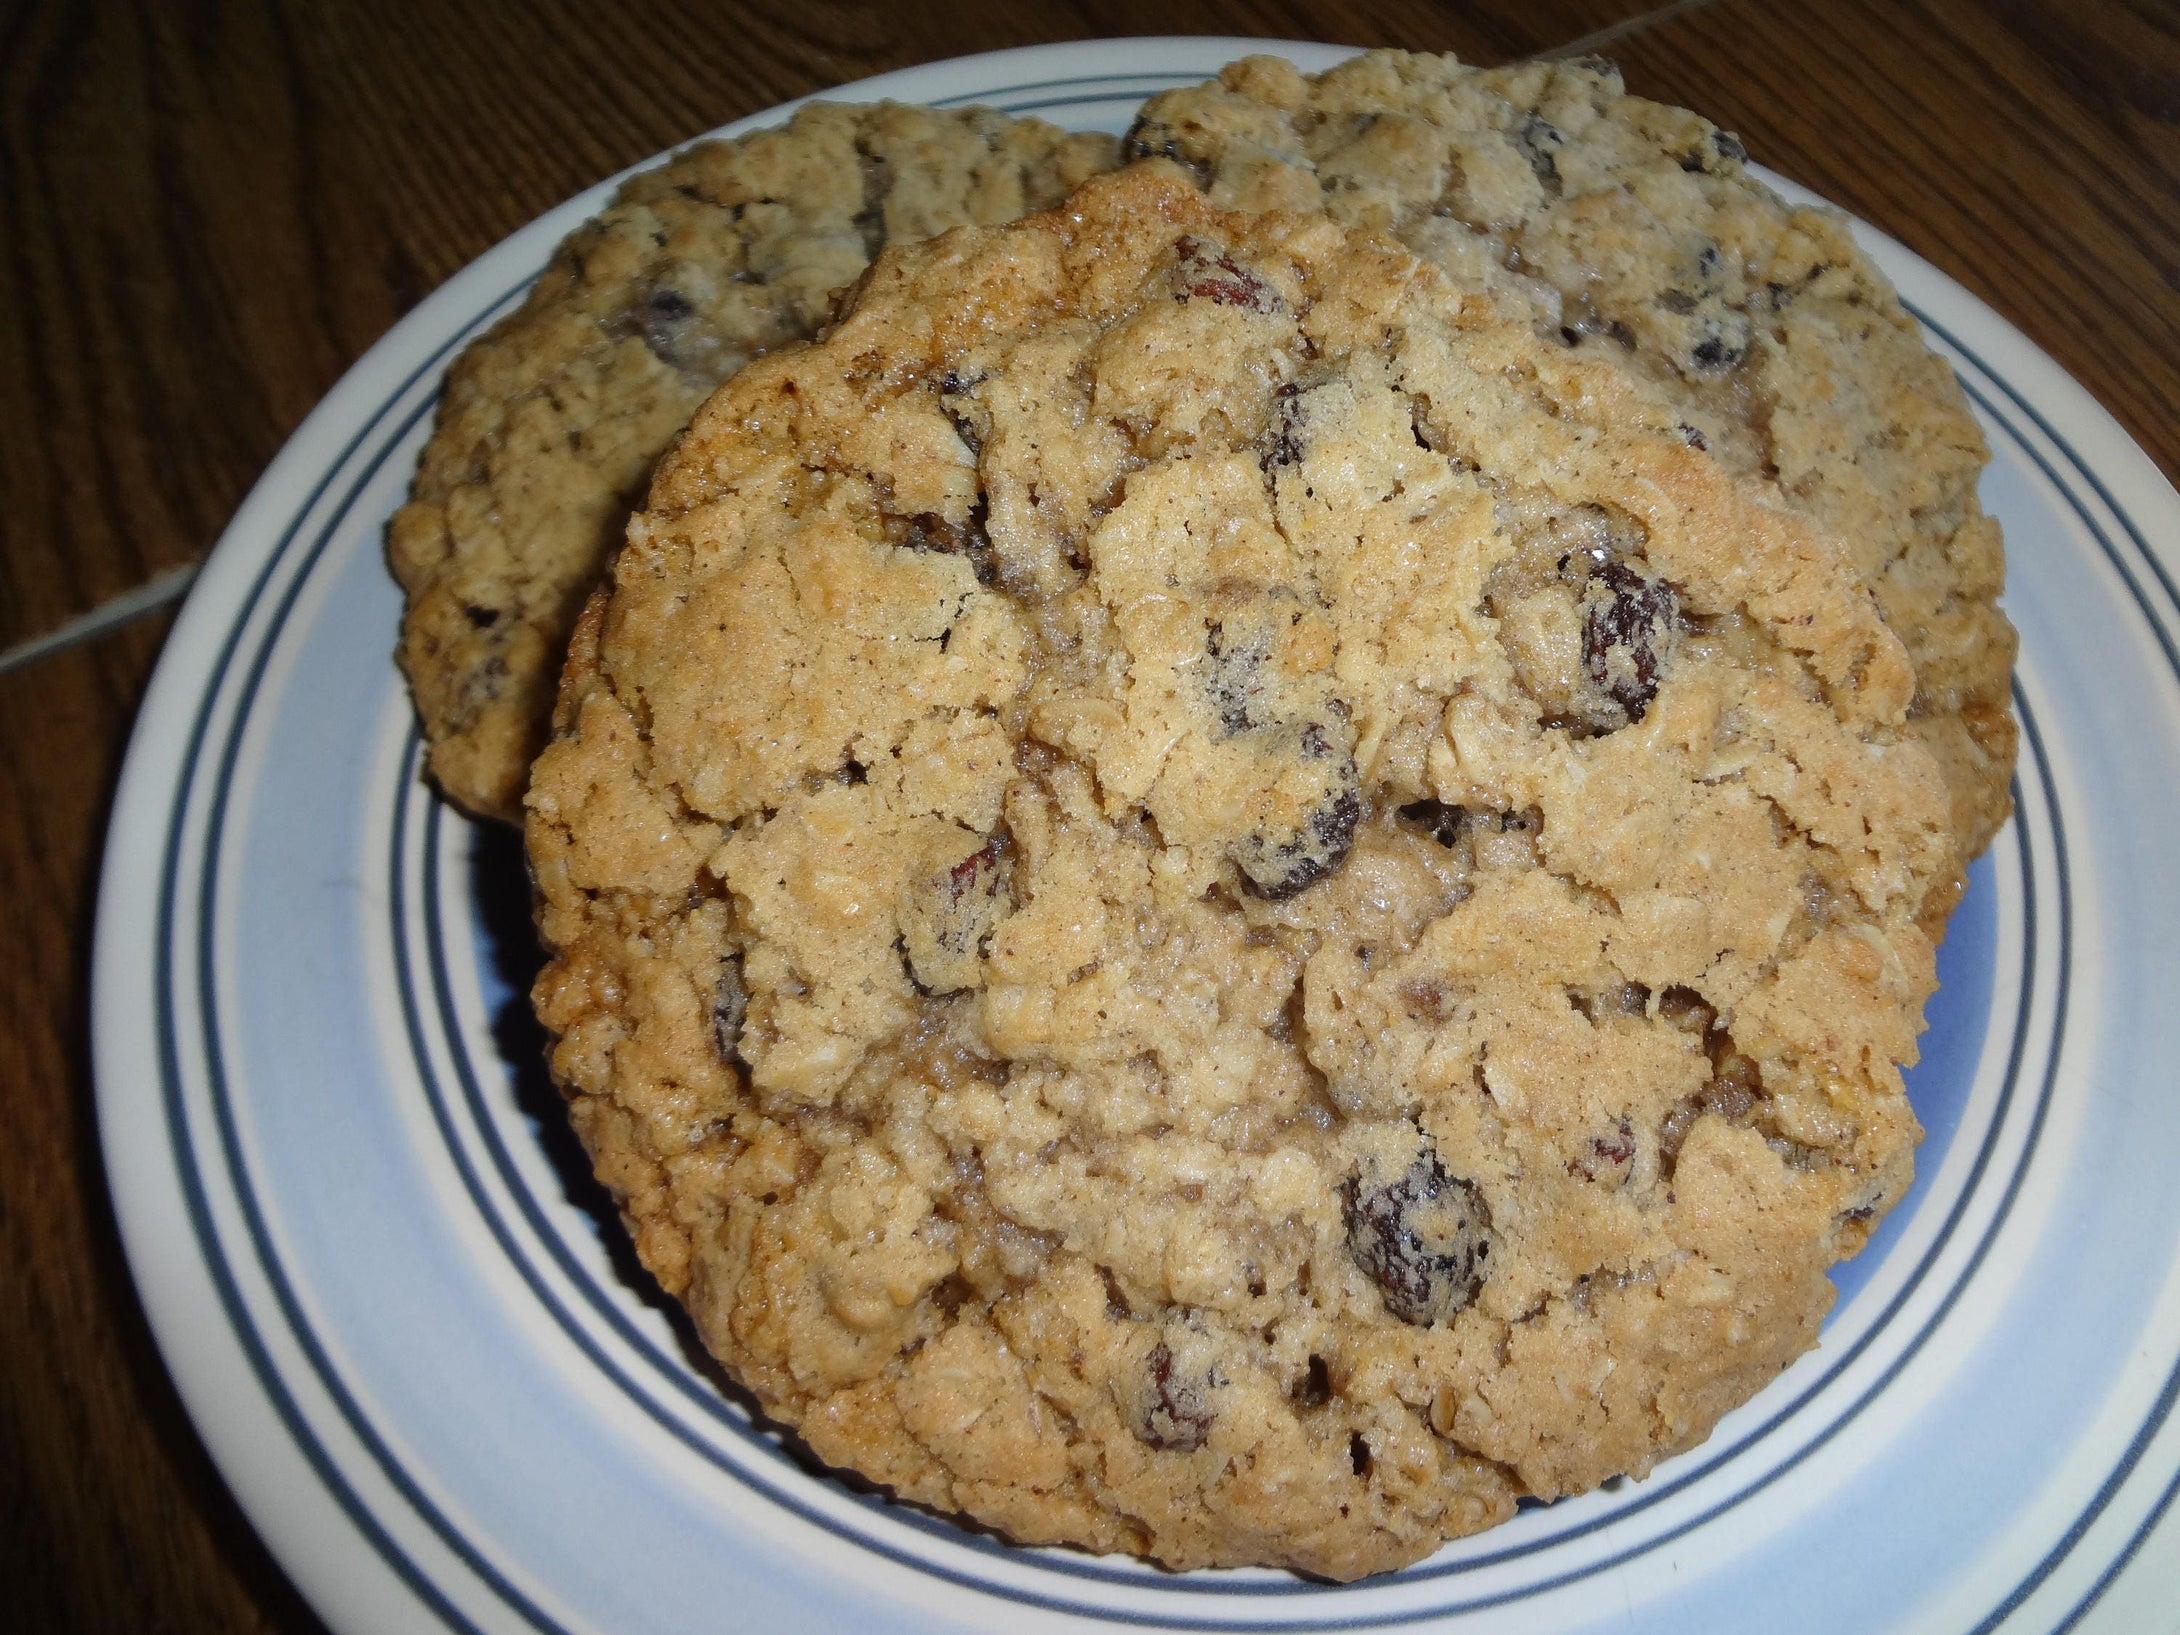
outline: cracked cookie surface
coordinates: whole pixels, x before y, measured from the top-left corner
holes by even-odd
[[[812,334],[882,244],[926,238],[958,224],[994,224],[1058,202],[1076,183],[1114,163],[1114,141],[982,110],[816,103],[779,128],[697,145],[625,183],[610,206],[563,243],[521,308],[467,348],[454,365],[410,497],[389,526],[389,561],[408,598],[399,652],[428,742],[432,776],[449,796],[476,813],[518,822],[529,767],[547,734],[553,691],[570,632],[660,454],[714,387],[753,357]]]
[[[1023,1540],[1138,1552],[1177,1567],[1263,1562],[1351,1579],[1689,1446],[1811,1344],[1834,1294],[1827,1274],[1907,1187],[1918,1130],[1902,1089],[1933,967],[1919,918],[1951,855],[1944,782],[1907,722],[1913,673],[1843,550],[1683,433],[1671,394],[1565,346],[1387,240],[1314,216],[1222,216],[1169,164],[1093,180],[1058,211],[885,254],[825,341],[751,364],[707,404],[660,470],[610,579],[585,612],[529,797],[528,839],[551,961],[534,990],[574,1121],[653,1271],[733,1376],[827,1461]]]
[[[1996,604],[2004,571],[1998,529],[1975,499],[1986,448],[1954,378],[1835,212],[1790,206],[1748,173],[1740,141],[1695,114],[1625,95],[1617,70],[1600,59],[1476,70],[1445,57],[1374,51],[1311,78],[1276,57],[1244,59],[1211,83],[1150,98],[1128,139],[1131,155],[1160,154],[1188,165],[1213,202],[1229,209],[1323,209],[1344,223],[1389,231],[1463,280],[1487,286],[1559,345],[1624,363],[1682,407],[1685,434],[1845,543],[1918,672],[1912,727],[1946,772],[1957,842],[1952,884],[1929,904],[1933,928],[1957,898],[1962,871],[2005,820],[2017,737],[2008,690],[2016,636]]]

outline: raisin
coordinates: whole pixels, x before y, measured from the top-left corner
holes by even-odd
[[[693,317],[695,309],[685,296],[670,288],[654,289],[645,300],[645,315],[661,323],[678,322]]]
[[[1263,279],[1239,266],[1231,257],[1195,235],[1185,235],[1175,244],[1178,258],[1174,276],[1176,300],[1202,299],[1260,314],[1270,314],[1280,309],[1280,297]]]
[[[950,899],[958,902],[968,893],[980,888],[989,891],[996,876],[998,845],[996,839],[955,866],[947,876]]]
[[[1489,1248],[1490,1212],[1474,1184],[1448,1175],[1432,1152],[1425,1150],[1404,1174],[1387,1186],[1359,1179],[1351,1183],[1344,1211],[1349,1251],[1356,1262],[1378,1287],[1388,1309],[1403,1321],[1420,1326],[1451,1319],[1472,1303],[1484,1285]]]
[[[1106,1313],[1109,1320],[1117,1322],[1133,1318],[1133,1308],[1117,1278],[1110,1268],[1100,1265],[1099,1270],[1104,1285],[1106,1300]]]
[[[478,629],[487,629],[497,622],[500,616],[500,610],[469,603],[464,609],[465,615],[472,626]]]
[[[1656,298],[1659,306],[1677,315],[1688,315],[1694,312],[1696,305],[1696,298],[1688,292],[1676,289],[1667,289]]]
[[[1156,1448],[1187,1453],[1202,1447],[1208,1436],[1213,1416],[1210,1398],[1212,1382],[1208,1375],[1189,1375],[1179,1370],[1169,1345],[1161,1339],[1150,1353],[1147,1364],[1151,1388],[1143,1439]]]
[[[1626,1182],[1638,1147],[1629,1119],[1622,1117],[1609,1134],[1589,1138],[1581,1156],[1567,1161],[1566,1172],[1616,1189]]]
[[[1591,683],[1625,713],[1626,725],[1641,721],[1659,687],[1661,653],[1678,620],[1678,602],[1670,587],[1615,560],[1596,564],[1588,579],[1583,620],[1584,668]]]
[[[1428,398],[1418,395],[1410,398],[1410,424],[1412,437],[1418,447],[1428,452],[1437,452],[1429,426],[1429,403]]]
[[[935,384],[941,402],[940,406],[963,444],[973,458],[981,455],[984,439],[975,418],[973,401],[962,402],[985,377],[981,373],[950,367],[942,372]]]
[[[1288,675],[1275,661],[1282,635],[1301,623],[1308,613],[1289,592],[1251,598],[1203,625],[1206,662],[1195,666],[1208,716],[1206,737],[1219,742],[1235,741],[1236,765],[1252,767],[1263,786],[1251,805],[1247,828],[1229,832],[1227,851],[1253,894],[1275,899],[1290,896],[1336,869],[1348,853],[1363,810],[1345,704]]]
[[[1636,343],[1632,333],[1623,321],[1608,319],[1595,305],[1587,292],[1576,291],[1566,296],[1563,306],[1564,323],[1559,333],[1568,346],[1576,346],[1590,336],[1605,335],[1632,350]]]
[[[1713,1076],[1710,1088],[1704,1094],[1705,1109],[1734,1123],[1744,1123],[1750,1118],[1763,1095],[1760,1072],[1753,1060],[1738,1052],[1727,1038],[1717,1047],[1713,1062]]]
[[[1300,389],[1294,382],[1286,382],[1276,389],[1274,421],[1267,435],[1264,449],[1260,456],[1260,466],[1268,476],[1274,468],[1297,464],[1304,455],[1300,432],[1301,414],[1299,402]]]
[[[1562,181],[1556,165],[1556,154],[1566,143],[1565,134],[1539,114],[1532,112],[1525,116],[1514,133],[1514,141],[1524,152],[1535,175],[1547,194],[1558,196],[1562,189]]]
[[[1269,638],[1260,633],[1239,641],[1228,637],[1222,623],[1212,622],[1206,626],[1206,650],[1212,662],[1204,671],[1204,684],[1223,729],[1230,735],[1247,731],[1260,724],[1254,712],[1264,692],[1263,664],[1269,653]]]
[[[964,531],[938,513],[918,513],[902,520],[899,525],[897,542],[899,547],[919,551],[937,551],[944,554],[955,554],[964,548]]]
[[[1269,900],[1289,898],[1335,871],[1350,851],[1362,810],[1353,759],[1343,756],[1337,783],[1313,809],[1300,831],[1290,838],[1274,841],[1255,835],[1235,848],[1235,860],[1252,892]]]
[[[981,585],[990,586],[996,581],[996,561],[986,529],[986,501],[980,494],[964,523],[956,524],[936,513],[920,513],[907,518],[888,518],[893,542],[902,548],[965,556]]]
[[[713,379],[723,378],[743,361],[704,320],[688,297],[672,287],[658,286],[649,290],[611,327],[617,334],[636,334],[659,361],[675,369]]]
[[[1623,1118],[1618,1121],[1615,1133],[1609,1137],[1593,1138],[1591,1144],[1598,1158],[1608,1165],[1624,1165],[1632,1161],[1635,1153],[1635,1143],[1632,1129],[1627,1119]]]
[[[1692,362],[1698,370],[1711,373],[1721,372],[1738,364],[1745,355],[1746,348],[1729,341],[1713,324],[1706,327],[1711,331],[1691,349],[1690,356]]]
[[[748,1005],[748,995],[743,981],[740,956],[734,955],[723,961],[712,1004],[711,1025],[714,1045],[722,1060],[733,1068],[744,1069],[746,1064],[739,1050],[739,1040]]]
[[[1121,145],[1121,157],[1130,162],[1157,157],[1180,158],[1180,149],[1163,127],[1139,118],[1124,135]]]
[[[1007,904],[1005,862],[1009,847],[1003,832],[943,871],[909,883],[900,910],[903,952],[912,978],[925,993],[942,995],[976,985],[981,949]]]
[[[1146,115],[1138,117],[1122,139],[1121,150],[1123,159],[1129,162],[1153,158],[1165,158],[1180,164],[1190,172],[1200,188],[1208,188],[1212,174],[1210,165],[1188,153],[1171,127]]]
[[[1708,451],[1707,440],[1702,432],[1694,426],[1682,421],[1678,428],[1687,444],[1700,452]]]
[[[1732,166],[1745,163],[1747,156],[1744,146],[1733,134],[1723,131],[1713,131],[1707,143],[1679,156],[1679,165],[1682,170],[1693,173],[1718,174],[1720,160]]]

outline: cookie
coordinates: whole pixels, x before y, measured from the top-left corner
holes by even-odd
[[[752,358],[812,334],[882,244],[928,237],[958,223],[998,223],[1050,204],[1114,160],[1114,141],[975,108],[943,112],[901,105],[849,106],[808,104],[783,127],[696,146],[625,184],[609,208],[564,241],[522,307],[469,347],[454,364],[410,497],[389,526],[389,561],[408,598],[399,651],[429,746],[429,769],[442,790],[471,811],[519,823],[528,767],[546,737],[553,693],[570,631],[659,455],[714,386]]]
[[[1835,212],[1790,206],[1749,174],[1740,141],[1695,114],[1625,95],[1617,69],[1599,59],[1475,70],[1446,58],[1376,51],[1309,78],[1280,58],[1246,58],[1211,83],[1150,98],[1127,140],[1130,154],[1161,154],[1188,165],[1213,202],[1230,209],[1322,209],[1344,223],[1388,231],[1459,278],[1487,287],[1564,348],[1620,361],[1677,403],[1691,438],[1847,546],[1917,670],[1914,731],[1946,771],[1958,846],[1953,885],[1930,904],[1934,928],[1958,896],[1962,871],[2007,817],[2017,732],[2008,695],[2016,635],[1996,604],[2003,573],[1999,530],[1975,498],[1986,449],[1955,379]]]
[[[1686,1448],[1817,1339],[1829,1277],[1909,1183],[1918,1128],[1902,1090],[1934,964],[1919,918],[1952,853],[1943,779],[1907,720],[1913,671],[1840,547],[1682,431],[1682,401],[1588,349],[1559,346],[1392,241],[1313,216],[1223,215],[1171,164],[1093,180],[1059,211],[884,255],[825,341],[752,364],[710,400],[665,462],[574,642],[526,830],[551,960],[534,991],[573,1118],[651,1268],[733,1376],[826,1461],[1025,1541],[1140,1553],[1175,1567],[1266,1562],[1351,1579]]]

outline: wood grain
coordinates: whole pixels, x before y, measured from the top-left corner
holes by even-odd
[[[43,1631],[307,1631],[320,1627],[260,1545],[216,1476],[163,1371],[125,1270],[99,1166],[90,1090],[86,996],[97,845],[131,718],[167,626],[156,618],[0,681],[0,879],[11,949],[0,965],[0,1577],[7,1627]]]
[[[2170,472],[2179,470],[2180,56],[2172,7],[2116,0],[1648,4],[1648,0],[1495,0],[1452,8],[1417,0],[906,0],[884,5],[768,0],[731,10],[696,0],[295,3],[291,0],[37,1],[0,11],[0,645],[46,629],[208,546],[259,472],[326,389],[400,314],[494,241],[595,179],[694,134],[789,97],[922,60],[1039,41],[1135,33],[1227,33],[1392,44],[1501,61],[1628,24],[1609,47],[1638,92],[1703,108],[1743,134],[1755,156],[1870,218],[1989,300],[2088,384]],[[0,679],[0,887],[10,944],[0,964],[0,1586],[0,1624],[43,1631],[306,1631],[318,1626],[228,1498],[167,1383],[122,1267],[97,1160],[88,1065],[85,978],[99,839],[130,722],[166,624],[155,619]]]

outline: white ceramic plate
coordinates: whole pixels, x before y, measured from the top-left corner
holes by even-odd
[[[1914,1099],[1929,1130],[1916,1188],[1841,1282],[1823,1344],[1695,1449],[1645,1480],[1540,1508],[1395,1577],[1342,1588],[1263,1571],[1169,1575],[1127,1561],[1013,1548],[802,1467],[721,1390],[633,1263],[563,1127],[520,994],[530,951],[525,882],[511,838],[463,823],[424,791],[410,706],[390,660],[399,604],[381,561],[382,524],[405,490],[448,357],[518,298],[559,238],[607,199],[604,184],[509,239],[430,298],[357,365],[299,431],[240,512],[184,609],[139,722],[112,827],[97,933],[95,1027],[102,1137],[130,1258],[166,1358],[222,1470],[282,1562],[336,1629],[638,1632],[750,1627],[1033,1630],[1100,1622],[1154,1628],[1943,1631],[2170,1628],[2180,1599],[2180,1184],[2180,869],[2169,835],[2180,797],[2180,498],[2093,400],[1995,314],[1897,244],[1866,239],[1968,385],[1996,456],[1983,490],[2008,536],[2011,611],[2021,630],[2019,815],[1980,865],[1947,943]],[[893,74],[838,94],[995,106],[1118,131],[1144,93],[1207,76],[1251,41],[1104,42],[1007,52]],[[1309,69],[1343,53],[1286,46]]]

